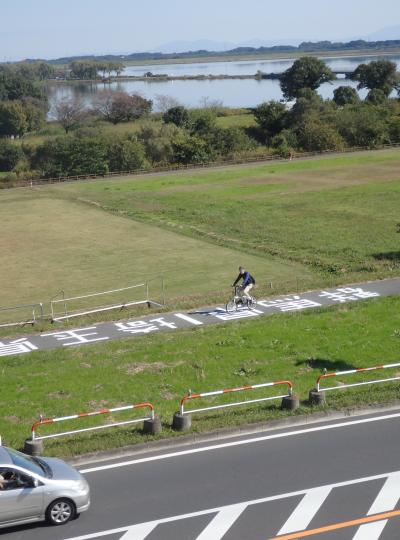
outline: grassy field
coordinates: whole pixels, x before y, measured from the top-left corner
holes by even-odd
[[[167,294],[170,299],[198,295],[196,303],[204,302],[208,293],[227,289],[239,264],[246,265],[256,276],[260,290],[269,283],[302,280],[308,289],[324,283],[342,283],[400,274],[399,236],[396,231],[400,201],[400,152],[391,150],[309,160],[217,169],[195,172],[130,177],[1,191],[0,248],[7,258],[0,268],[0,305],[5,306],[47,300],[62,288],[68,296],[130,285],[149,275],[165,271]]]
[[[153,403],[162,419],[165,437],[178,436],[169,427],[180,400],[190,388],[194,393],[289,378],[295,385],[295,391],[302,399],[302,406],[295,414],[310,413],[311,409],[304,403],[323,367],[330,371],[349,369],[399,361],[400,325],[400,298],[392,297],[294,314],[285,314],[160,335],[149,335],[84,347],[32,353],[22,357],[2,357],[0,408],[0,432],[5,443],[18,448],[29,435],[31,426],[41,412],[46,416],[57,416],[146,401]],[[130,427],[46,442],[46,453],[64,456],[140,442],[148,439]],[[193,416],[193,431],[198,432],[235,425],[279,418],[290,414],[279,410],[280,400],[267,403]],[[351,407],[400,399],[399,383],[386,383],[381,385],[332,392],[326,397],[329,408]],[[197,405],[219,404],[223,398],[219,397]],[[41,428],[41,434],[50,434],[53,425]],[[355,380],[347,377],[336,380],[338,385]],[[388,370],[381,377],[390,377],[400,370]],[[244,395],[234,394],[228,398],[242,400]],[[76,425],[65,423],[62,427],[74,429]],[[264,391],[250,397],[270,395]],[[357,378],[374,377],[373,372]],[[113,415],[115,421],[128,417]],[[78,427],[86,426],[84,419]]]
[[[242,114],[223,116],[217,118],[217,126],[224,128],[235,127],[246,128],[251,127],[257,125],[253,114],[251,113],[245,113],[247,114]]]
[[[126,218],[122,215],[107,212],[78,198],[67,198],[56,188],[38,188],[33,191],[24,189],[0,192],[0,224],[2,232],[0,239],[0,251],[7,254],[6,263],[0,266],[0,306],[7,306],[36,302],[46,302],[61,289],[69,296],[124,287],[140,282],[145,278],[164,272],[167,298],[197,294],[205,294],[227,288],[233,280],[239,264],[243,263],[254,269],[255,273],[277,279],[289,279],[293,276],[312,276],[299,265],[243,253],[234,248],[225,248],[198,238],[191,238],[169,230]],[[160,283],[155,283],[158,292]]]
[[[239,263],[247,266],[256,276],[259,296],[269,282],[290,282],[289,290],[295,290],[296,277],[305,289],[333,281],[344,283],[400,274],[399,236],[396,229],[400,199],[400,151],[389,150],[324,158],[188,172],[109,179],[0,191],[0,247],[4,262],[0,267],[0,305],[47,300],[61,288],[71,295],[132,284],[146,276],[165,271],[167,295],[174,305],[197,304],[214,301],[232,281]],[[162,417],[165,436],[176,436],[168,426],[180,400],[189,388],[196,392],[290,378],[304,403],[297,414],[310,412],[304,401],[323,367],[331,371],[398,361],[400,330],[400,298],[388,298],[304,313],[279,315],[225,325],[124,340],[72,349],[37,352],[21,357],[2,357],[0,433],[9,445],[21,447],[39,413],[56,416],[150,400]],[[138,430],[126,428],[47,444],[47,453],[66,455],[120,446],[145,440]],[[192,429],[200,431],[281,417],[289,414],[279,410],[279,401],[272,404],[195,417]],[[328,394],[328,405],[334,408],[399,399],[399,387],[396,383]]]
[[[147,222],[228,247],[241,249],[262,257],[277,257],[281,260],[294,262],[319,274],[340,276],[346,281],[396,273],[400,271],[399,237],[396,231],[400,201],[400,150],[388,150],[325,158],[211,170],[204,172],[161,175],[157,177],[125,178],[61,186],[53,189],[71,198],[82,197],[112,213]]]
[[[120,123],[115,125],[106,121],[96,120],[88,126],[105,134],[123,135],[131,133],[137,133],[143,125],[150,123],[157,127],[161,127],[163,124],[160,114],[156,113],[147,117],[133,121]],[[37,132],[29,133],[16,140],[14,144],[21,144],[25,142],[36,145],[56,137],[65,135],[65,131],[59,122],[53,121],[47,123],[43,129]],[[253,113],[240,111],[238,114],[229,114],[226,116],[218,116],[216,119],[216,125],[223,128],[236,127],[240,127],[245,128],[253,126],[256,124]],[[0,172],[0,178],[4,174]]]

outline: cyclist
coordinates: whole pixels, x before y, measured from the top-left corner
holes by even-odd
[[[241,289],[242,293],[242,295],[248,299],[251,299],[249,292],[254,286],[255,284],[255,280],[254,278],[244,267],[240,266],[239,269],[239,274],[232,286],[234,286],[242,279]]]

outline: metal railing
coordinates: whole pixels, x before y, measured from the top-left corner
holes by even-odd
[[[365,385],[374,384],[385,382],[389,382],[397,380],[400,380],[400,375],[398,376],[383,379],[379,379],[347,384],[341,384],[340,386],[336,386],[324,388],[321,388],[320,384],[321,380],[334,377],[378,370],[385,369],[389,369],[393,368],[400,367],[400,363],[396,363],[392,364],[381,365],[365,368],[360,368],[351,370],[341,371],[333,373],[325,373],[319,376],[316,383],[316,388],[317,392],[324,392]]]
[[[202,393],[190,393],[182,398],[180,405],[180,413],[182,416],[200,412],[208,411],[218,409],[237,406],[283,398],[292,396],[293,392],[293,386],[291,382],[286,380],[278,381],[252,385],[247,385],[240,387]],[[206,407],[186,411],[184,407],[187,401],[201,398],[239,392],[259,389],[279,385],[283,385],[288,386],[288,393],[283,395],[279,395],[264,397],[248,400]]]
[[[43,303],[37,303],[33,304],[18,305],[9,307],[0,307],[0,328],[4,327],[17,326],[23,326],[27,324],[34,325],[38,319],[43,319]],[[15,321],[1,322],[3,314],[7,314],[7,312],[17,312],[23,310],[30,313],[30,316],[26,319]]]
[[[149,174],[178,171],[182,170],[208,168],[242,164],[248,164],[260,162],[281,161],[314,157],[322,155],[331,155],[344,154],[365,151],[390,149],[399,147],[400,143],[395,143],[391,144],[385,144],[374,147],[367,146],[346,148],[342,150],[330,150],[303,152],[292,152],[289,157],[283,157],[272,153],[265,154],[239,157],[235,158],[223,159],[216,161],[197,164],[174,164],[162,166],[156,166],[149,168],[141,168],[130,170],[101,173],[64,176],[45,178],[26,178],[2,183],[2,187],[7,188],[32,186],[53,183],[70,182],[82,180],[109,178],[116,176],[136,175]]]
[[[102,409],[98,411],[82,413],[63,417],[47,418],[42,418],[33,424],[31,430],[31,440],[36,441],[64,436],[114,427],[127,425],[146,421],[147,420],[154,420],[154,406],[149,402],[107,409]],[[149,408],[150,412],[149,416],[142,418],[110,423],[87,428],[83,428],[52,434],[42,436],[38,436],[36,432],[39,426],[85,418],[108,414],[142,408]]]
[[[117,309],[122,309],[130,306],[147,304],[148,306],[153,305],[161,307],[165,306],[164,276],[162,275],[145,281],[141,283],[126,287],[71,297],[65,297],[65,292],[62,290],[50,300],[51,318],[54,322],[76,317]],[[123,293],[127,291],[132,291],[135,289],[143,289],[143,297],[139,300],[132,300],[120,301],[105,305],[100,305],[91,308],[69,309],[67,306],[73,302],[83,300],[87,301],[96,298],[108,296],[119,293]],[[154,301],[150,297],[149,283],[158,278],[161,282],[161,302]],[[63,304],[63,311],[61,315],[57,315],[55,311],[55,306]]]

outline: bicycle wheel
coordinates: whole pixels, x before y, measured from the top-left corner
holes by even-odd
[[[226,312],[231,313],[237,310],[237,304],[234,299],[231,299],[226,305]]]
[[[250,299],[248,303],[248,307],[251,311],[251,309],[255,309],[257,305],[257,299],[255,297],[251,297],[251,301]]]

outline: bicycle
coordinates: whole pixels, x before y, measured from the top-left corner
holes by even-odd
[[[256,298],[252,297],[248,298],[241,293],[242,289],[240,286],[234,286],[234,294],[232,298],[227,302],[226,307],[226,312],[231,313],[238,310],[242,308],[249,309],[254,309],[257,304]]]

